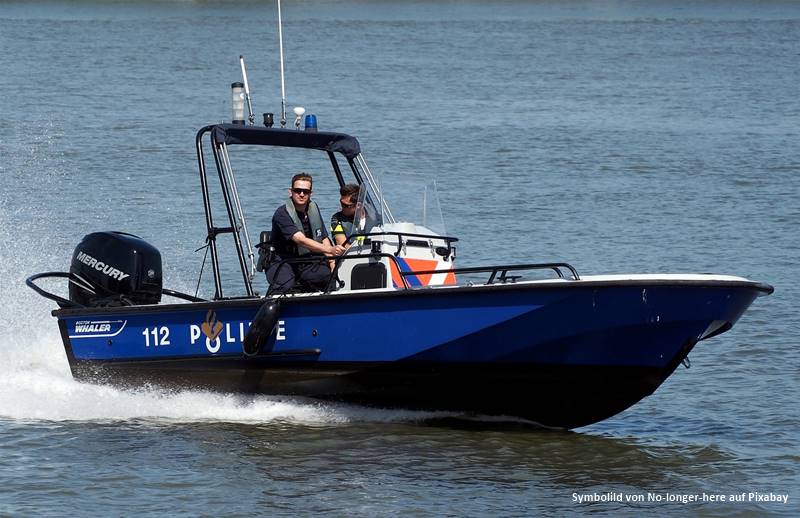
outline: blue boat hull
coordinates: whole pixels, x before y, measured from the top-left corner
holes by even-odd
[[[769,291],[757,283],[580,282],[544,285],[532,284],[444,288],[287,298],[282,300],[278,325],[258,355],[249,358],[242,353],[242,342],[263,300],[230,300],[207,303],[56,311],[73,375],[80,380],[127,385],[145,383],[239,392],[298,395],[383,406],[450,410],[521,417],[549,426],[572,428],[590,424],[617,414],[653,392],[671,374],[698,341],[729,329],[758,295]]]

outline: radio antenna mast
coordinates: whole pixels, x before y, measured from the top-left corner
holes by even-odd
[[[285,90],[284,67],[283,47],[282,30],[281,5],[281,0],[277,0],[278,14],[278,25],[279,45],[280,65],[281,87],[281,116],[280,123],[282,128],[284,128],[286,124],[286,107]]]
[[[244,60],[243,55],[240,55],[239,59],[243,78],[245,94],[246,99],[249,112],[249,122],[251,126],[254,125],[255,117],[253,110],[251,98],[248,81]]]

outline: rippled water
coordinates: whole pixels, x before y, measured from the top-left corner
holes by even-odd
[[[790,2],[432,2],[307,0],[284,5],[288,100],[318,114],[321,127],[356,134],[376,171],[427,172],[437,179],[449,234],[460,236],[460,264],[565,260],[585,274],[617,272],[713,272],[740,275],[775,285],[776,294],[758,300],[732,331],[696,347],[690,370],[680,369],[652,396],[615,418],[574,432],[542,432],[517,423],[461,420],[446,414],[368,409],[298,400],[143,389],[134,393],[72,381],[49,304],[22,284],[31,272],[66,269],[72,249],[89,230],[120,229],[141,235],[163,251],[167,287],[191,292],[197,282],[204,228],[194,160],[193,136],[200,126],[228,118],[228,83],[239,79],[237,55],[245,54],[257,112],[280,109],[274,6],[269,2],[104,2],[0,4],[0,179],[0,314],[4,332],[0,381],[0,515],[103,514],[309,514],[386,515],[399,513],[472,515],[697,513],[720,515],[798,514],[800,414],[797,257],[800,253],[800,100],[800,6]],[[573,495],[610,492],[629,494],[789,494],[789,503],[575,503]],[[272,163],[246,188],[251,228],[266,225],[291,173]],[[331,184],[320,186],[319,202],[328,215],[337,202]]]

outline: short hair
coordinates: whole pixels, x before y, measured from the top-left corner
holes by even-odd
[[[344,184],[340,189],[340,194],[342,197],[349,196],[352,203],[356,199],[358,195],[360,190],[360,186],[356,184]]]
[[[296,174],[292,177],[291,184],[290,186],[293,187],[295,182],[299,180],[305,180],[310,182],[313,188],[313,179],[311,175],[307,173],[301,172],[297,174]]]

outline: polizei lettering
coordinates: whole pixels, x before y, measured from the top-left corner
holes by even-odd
[[[79,251],[77,255],[76,259],[90,267],[95,269],[111,277],[120,281],[129,276],[129,275],[112,266],[100,261],[81,251]]]

